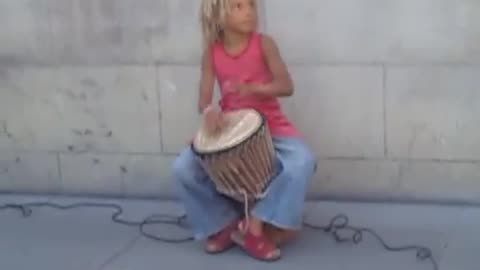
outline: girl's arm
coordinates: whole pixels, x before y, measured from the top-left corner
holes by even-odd
[[[203,54],[201,64],[201,76],[200,80],[199,91],[198,110],[201,115],[205,109],[212,103],[213,96],[213,92],[215,81],[215,75],[211,59],[211,54],[208,48]]]
[[[241,92],[246,94],[251,93],[262,96],[269,97],[281,97],[293,95],[294,87],[290,74],[282,58],[278,48],[275,42],[271,37],[264,35],[262,37],[262,44],[266,62],[272,75],[273,79],[269,84],[245,85],[239,87]]]

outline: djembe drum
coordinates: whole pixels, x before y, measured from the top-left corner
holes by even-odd
[[[191,147],[196,156],[199,158],[203,166],[210,178],[213,182],[218,192],[240,202],[248,203],[250,201],[254,201],[264,196],[264,194],[275,172],[274,166],[275,158],[275,152],[271,135],[264,117],[258,111],[251,109],[242,109],[236,111],[226,112],[224,115],[226,122],[226,126],[219,132],[215,134],[209,134],[206,129],[205,124],[201,127],[194,138]]]

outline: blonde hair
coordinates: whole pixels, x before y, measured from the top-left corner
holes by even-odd
[[[222,37],[222,29],[227,15],[229,10],[229,4],[230,0],[202,0],[200,11],[200,20],[202,31],[202,40],[204,48],[206,48],[216,41],[219,41]]]

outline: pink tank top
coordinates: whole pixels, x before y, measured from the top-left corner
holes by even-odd
[[[262,45],[262,36],[258,33],[253,33],[246,48],[241,54],[234,56],[230,55],[226,52],[222,43],[217,43],[213,45],[212,50],[213,63],[221,93],[221,98],[219,104],[223,111],[228,111],[245,108],[250,108],[255,109],[264,115],[270,129],[272,136],[300,136],[299,132],[282,111],[280,102],[277,97],[269,98],[264,98],[251,95],[239,96],[234,88],[235,83],[250,83],[257,84],[270,82],[273,79],[271,73],[265,61]]]

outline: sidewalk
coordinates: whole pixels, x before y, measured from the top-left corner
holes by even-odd
[[[64,211],[50,208],[33,208],[32,216],[24,219],[19,211],[7,210],[0,211],[0,269],[11,270],[158,270],[177,268],[183,270],[218,270],[257,269],[263,268],[278,270],[302,269],[335,270],[429,270],[434,268],[428,261],[417,261],[415,251],[387,252],[374,237],[365,234],[362,242],[357,245],[350,243],[336,243],[331,234],[306,229],[299,241],[283,251],[284,259],[272,264],[257,262],[246,256],[238,248],[221,255],[213,256],[204,254],[199,243],[172,244],[154,241],[141,236],[137,228],[113,223],[110,219],[113,210],[87,208]],[[350,220],[350,225],[374,229],[390,246],[419,245],[430,248],[441,270],[480,270],[477,258],[480,254],[480,208],[415,205],[321,202],[308,204],[307,221],[324,226],[337,214],[346,214]],[[0,206],[6,203],[20,203],[48,201],[65,205],[80,202],[120,203],[125,211],[121,218],[139,221],[152,214],[182,214],[182,207],[172,202],[137,201],[131,200],[114,201],[83,198],[53,198],[0,195]],[[148,232],[169,237],[189,236],[187,232],[171,226],[148,226]]]

